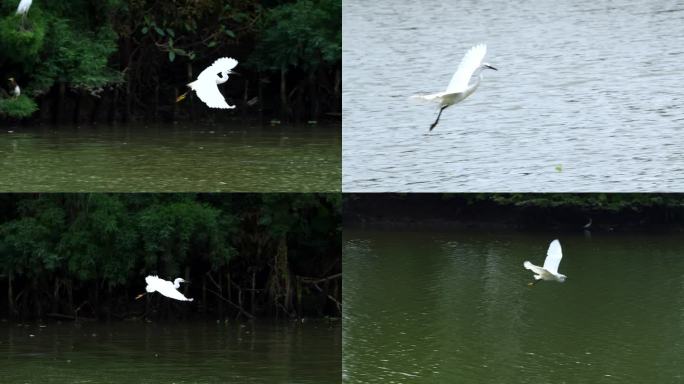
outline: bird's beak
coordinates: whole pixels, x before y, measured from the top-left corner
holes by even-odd
[[[488,64],[483,65],[488,68],[493,70],[498,71],[498,69]]]
[[[230,74],[233,75],[241,75],[241,73],[233,71],[230,71]]]

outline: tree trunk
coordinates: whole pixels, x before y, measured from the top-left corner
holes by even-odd
[[[263,82],[261,76],[262,76],[260,71],[258,74],[258,98],[259,108],[258,106],[259,113],[259,117],[260,121],[263,121],[263,105],[264,107],[263,101],[264,103],[263,94]]]
[[[40,302],[40,293],[38,287],[38,279],[34,277],[32,281],[32,287],[34,299],[34,303],[35,313],[36,318],[41,318],[42,316],[42,310]]]
[[[281,120],[283,121],[287,120],[288,112],[287,88],[286,78],[287,70],[285,67],[281,68],[281,73],[280,86]]]
[[[218,318],[223,320],[224,312],[223,300],[218,300]],[[220,297],[223,297],[223,291],[222,276],[220,273],[218,276],[218,283],[219,293]]]
[[[251,293],[251,297],[250,312],[254,314],[255,312],[255,294],[256,290],[255,288],[256,282],[255,277],[256,273],[253,269],[252,274],[252,280]]]
[[[193,119],[195,114],[194,107],[194,95],[192,91],[188,89],[188,99],[190,114],[190,118]],[[188,62],[186,67],[188,83],[194,81],[193,78],[193,69],[192,62]]]
[[[310,114],[307,119],[317,121],[319,117],[319,102],[317,92],[317,84],[315,74],[314,72],[310,72],[308,76],[309,90]]]
[[[205,314],[206,314],[207,305],[205,304],[207,303],[206,296],[206,275],[204,275],[202,279],[202,313]]]
[[[68,303],[71,314],[75,316],[75,311],[73,303],[73,284],[70,278],[67,281],[67,289]]]
[[[335,80],[335,84],[334,88],[336,104],[335,108],[335,112],[341,112],[342,105],[341,98],[341,72],[340,68],[337,68],[336,71]]]
[[[59,313],[59,294],[60,282],[59,278],[55,278],[55,280],[53,292],[53,297],[52,308],[51,312],[54,313]]]
[[[80,90],[76,90],[77,94],[76,99],[75,106],[72,119],[74,125],[78,125],[80,121],[81,108],[82,102],[82,93]]]
[[[13,317],[15,313],[14,299],[13,294],[12,283],[13,285],[13,273],[14,272],[10,271],[8,277],[8,303],[9,317]]]

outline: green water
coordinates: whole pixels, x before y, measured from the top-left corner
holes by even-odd
[[[268,323],[242,324],[190,323],[166,324],[144,323],[115,323],[111,324],[87,323],[77,326],[72,323],[37,325],[0,324],[0,371],[2,383],[278,383],[335,383],[340,381],[341,373],[340,325],[321,321],[311,321],[304,323]]]
[[[271,127],[236,125],[194,126],[173,125],[149,127],[129,125],[82,128],[67,127],[35,129],[20,127],[4,127],[0,132],[0,190],[7,192],[78,192],[82,191],[129,192],[157,191],[294,192],[328,192],[341,190],[341,142],[339,126]]]
[[[346,231],[343,252],[344,286],[343,349],[343,376],[348,383],[592,383],[639,382],[668,383],[684,381],[684,367],[681,363],[684,352],[684,246],[681,235],[649,234],[576,233],[464,232],[362,232]],[[549,242],[557,236],[560,240],[565,254],[558,271],[568,276],[565,283],[543,282],[528,288],[533,275],[521,266],[525,260],[542,265]]]

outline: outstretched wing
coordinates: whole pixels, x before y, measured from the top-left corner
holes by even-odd
[[[194,89],[200,100],[204,102],[209,108],[231,109],[236,107],[234,106],[230,106],[225,100],[223,96],[220,92],[214,79],[207,78],[203,79],[199,78],[196,82],[192,83],[191,88]]]
[[[475,71],[481,64],[486,54],[486,44],[478,44],[470,49],[464,56],[452,78],[446,90],[447,93],[456,93],[465,91],[467,89],[470,79]]]
[[[29,10],[31,6],[32,2],[32,0],[21,0],[17,8],[16,14],[26,14]]]
[[[160,290],[158,290],[158,292],[165,296],[176,300],[183,301],[193,301],[193,299],[191,298],[187,298],[181,293],[177,290],[171,285],[171,287],[164,287],[164,289]]]
[[[562,258],[562,254],[561,245],[557,239],[552,241],[547,252],[547,256],[544,262],[543,268],[550,272],[554,274],[558,274],[558,268]]]
[[[234,59],[225,57],[216,60],[213,64],[202,71],[195,82],[189,84],[192,89],[196,91],[197,96],[210,108],[231,109],[236,107],[228,104],[218,89],[217,84],[218,74],[223,73],[225,74],[236,66],[238,62]]]
[[[158,278],[158,276],[154,275],[148,275],[145,279],[146,283],[149,285],[155,286],[156,287],[160,285],[164,282],[166,282],[162,279]]]
[[[198,77],[198,81],[200,81],[209,78],[215,81],[218,73],[227,72],[233,69],[238,63],[234,58],[223,57],[218,59],[211,65],[201,72]]]

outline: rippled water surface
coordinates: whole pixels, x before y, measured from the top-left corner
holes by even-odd
[[[4,127],[0,134],[0,190],[13,192],[30,191],[98,191],[117,192],[172,191],[324,192],[340,190],[341,168],[341,147],[339,126],[288,127],[200,126],[169,125],[152,127],[125,126],[86,128],[61,127],[57,128],[31,129],[20,127]]]
[[[684,380],[684,367],[681,363],[684,346],[684,251],[680,235],[612,234],[525,234],[509,232],[349,232],[345,234],[343,260],[344,264],[343,375],[347,383],[634,383],[645,382],[675,383]],[[542,265],[549,241],[559,235],[565,254],[558,271],[568,276],[565,283],[543,282],[528,288],[533,275],[521,266],[525,259]]]
[[[0,370],[3,383],[262,383],[288,383],[314,384],[339,382],[341,374],[340,326],[325,322],[308,322],[304,324],[285,323],[229,324],[145,324],[137,323],[101,324],[87,323],[77,327],[70,323],[39,325],[0,324]]]
[[[522,3],[501,0],[475,1],[344,0],[343,7],[343,190],[353,191],[684,191],[684,65],[684,4],[678,1],[588,1],[559,2],[536,0]],[[467,101],[446,109],[437,128],[429,135],[428,128],[438,113],[435,106],[415,103],[408,98],[415,93],[444,91],[464,52],[479,41],[489,44],[486,61],[499,68],[499,72],[487,71],[480,87]]]

